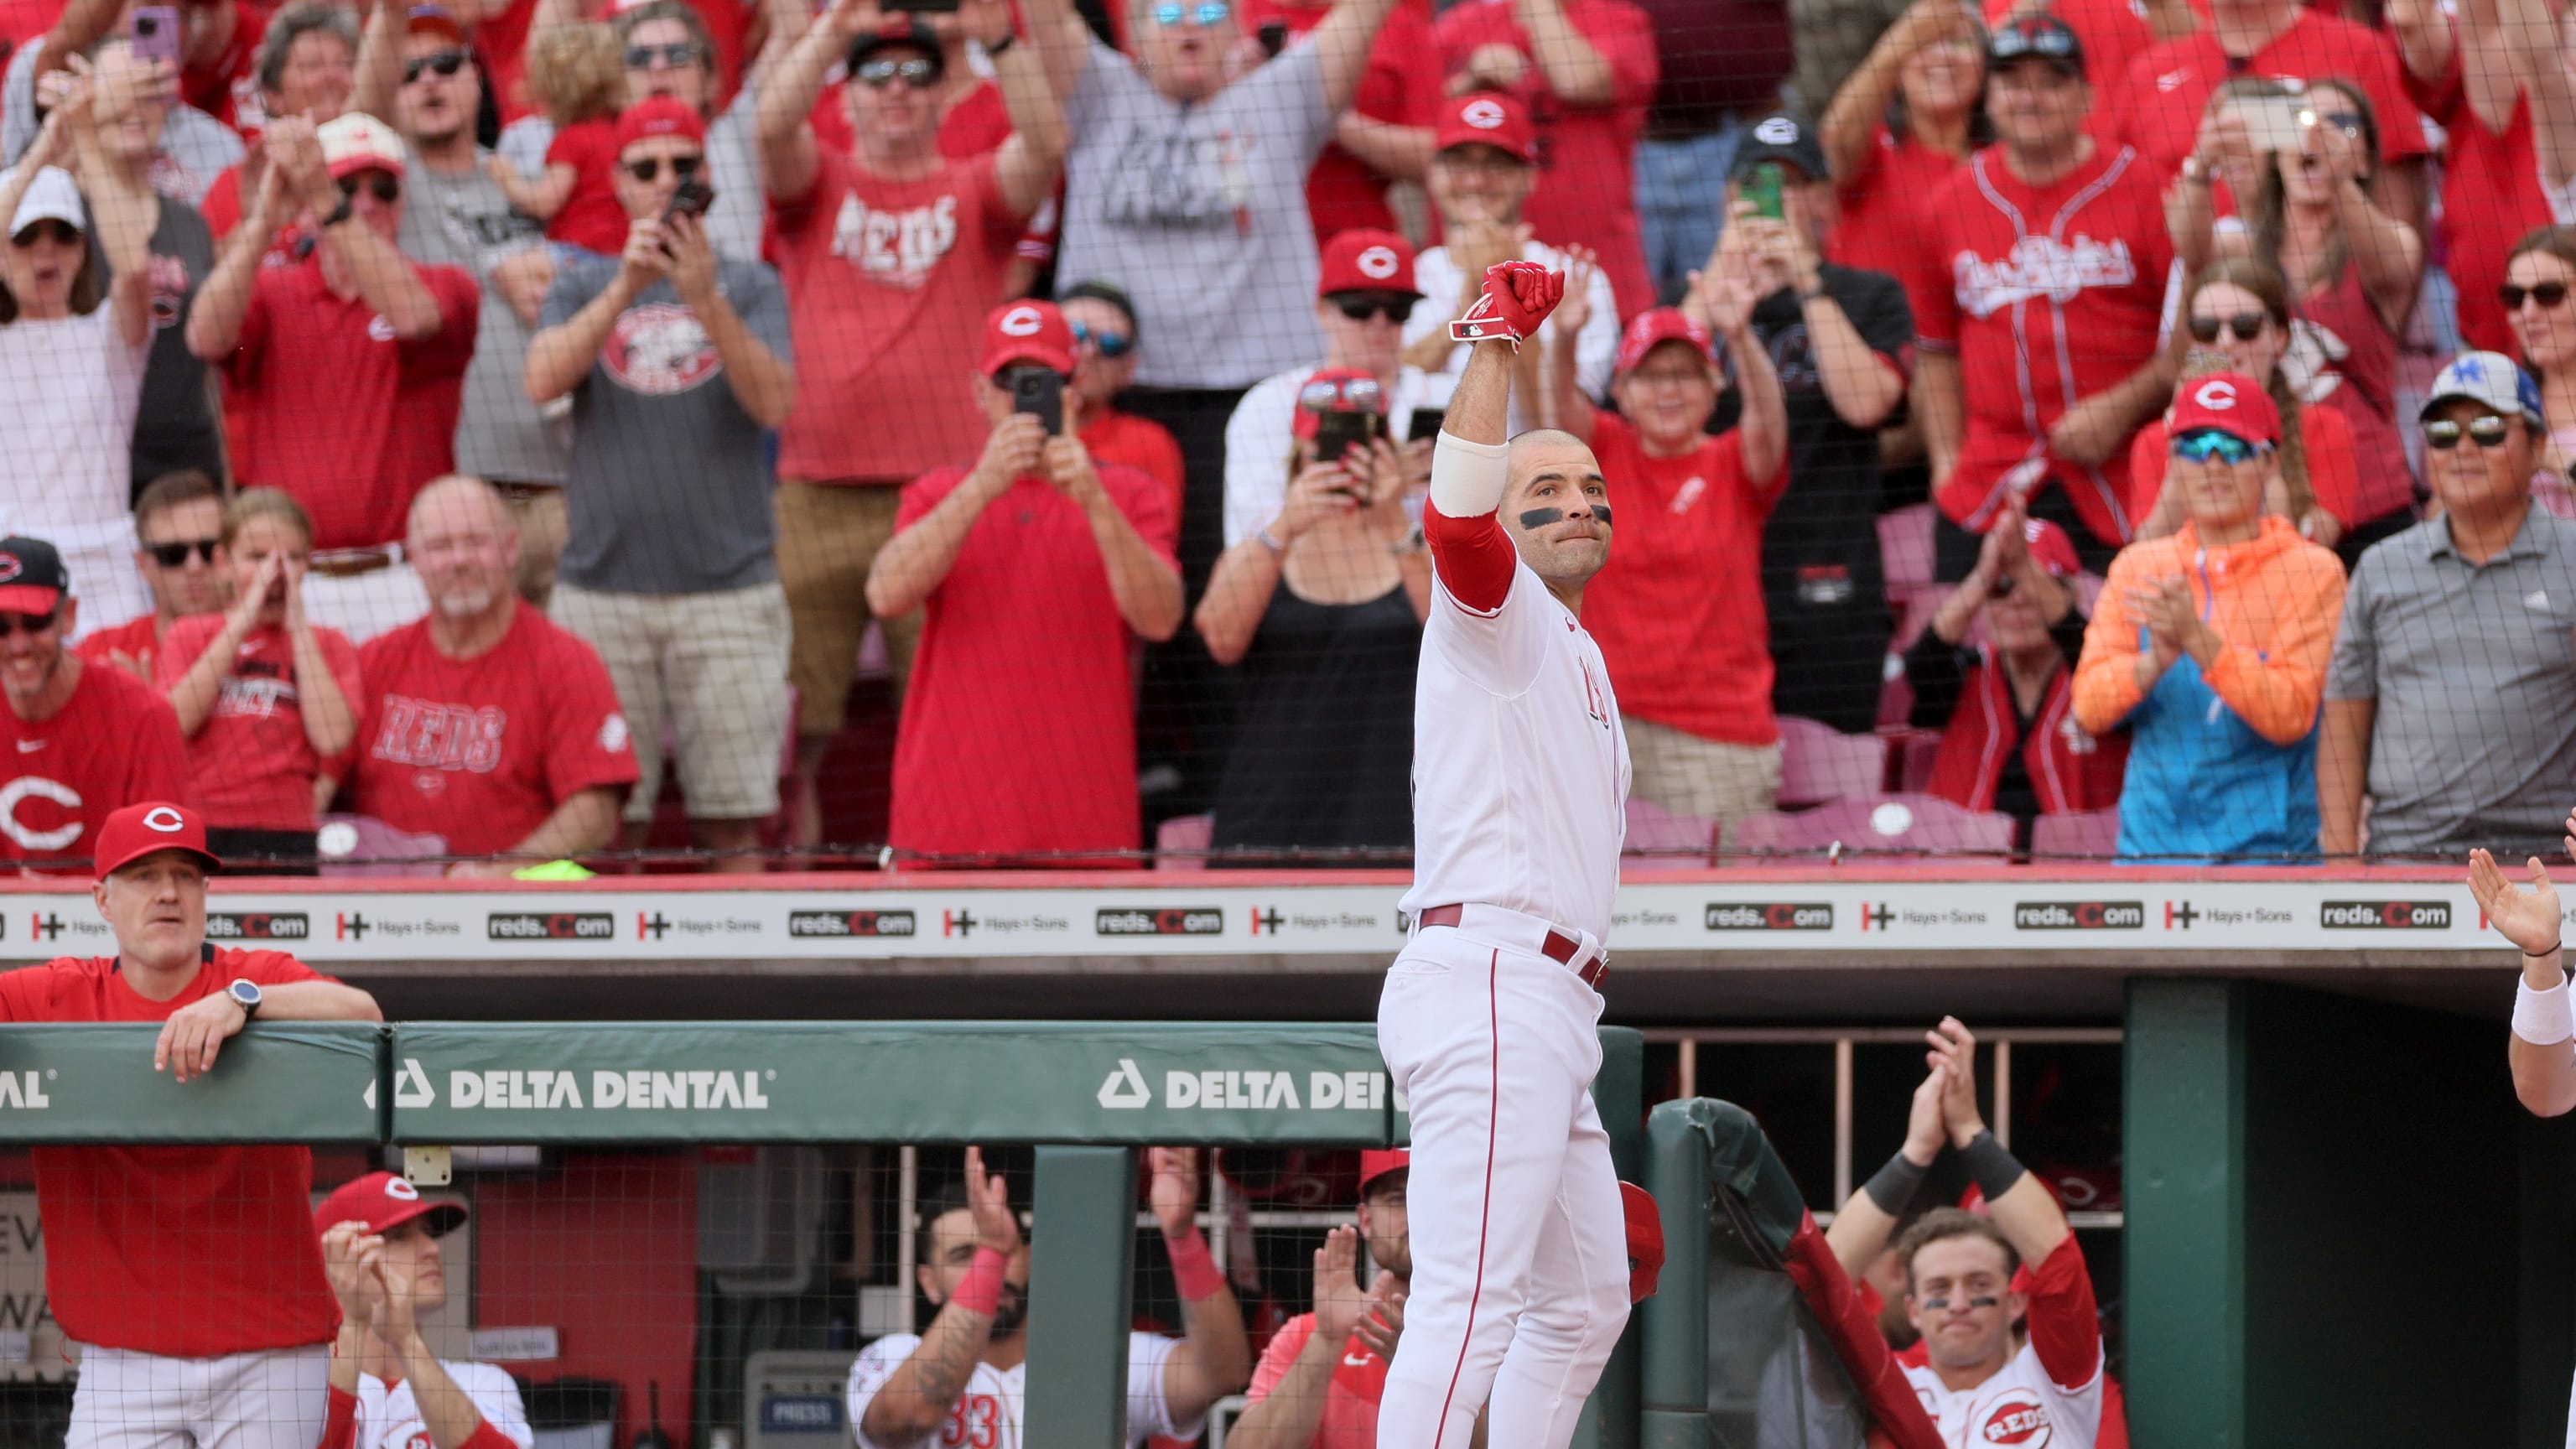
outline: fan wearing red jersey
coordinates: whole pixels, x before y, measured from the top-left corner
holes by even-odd
[[[340,1186],[314,1213],[328,1279],[341,1307],[341,1324],[330,1362],[328,1418],[320,1449],[453,1449],[532,1449],[534,1438],[515,1381],[507,1371],[491,1364],[440,1360],[426,1343],[418,1320],[448,1302],[440,1239],[466,1221],[469,1210],[460,1203],[426,1201],[412,1182],[379,1170]]]
[[[229,1449],[315,1449],[323,1426],[328,1350],[337,1315],[310,1225],[311,1157],[303,1146],[91,1147],[38,1147],[33,1154],[51,1310],[83,1354],[65,1449],[178,1449],[219,1443]],[[109,814],[97,835],[94,901],[118,943],[113,958],[66,958],[0,975],[0,1022],[27,1023],[160,1022],[151,1068],[187,1083],[215,1070],[222,1046],[255,1019],[380,1021],[373,997],[316,973],[284,952],[207,948],[206,878],[221,862],[207,849],[204,819],[180,804],[146,801]]]

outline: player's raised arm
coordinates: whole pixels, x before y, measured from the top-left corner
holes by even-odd
[[[1440,583],[1459,604],[1480,614],[1498,610],[1508,593],[1518,554],[1496,517],[1507,483],[1507,422],[1513,363],[1522,340],[1532,337],[1562,295],[1564,277],[1530,261],[1505,261],[1488,269],[1482,297],[1452,328],[1453,339],[1474,343],[1468,364],[1453,395],[1436,449],[1424,528]]]
[[[2469,885],[2487,919],[2523,952],[2507,1052],[2517,1098],[2529,1110],[2540,1116],[2558,1116],[2576,1107],[2576,1013],[2571,1013],[2561,942],[2563,917],[2557,892],[2537,856],[2527,862],[2534,892],[2525,894],[2506,877],[2487,850],[2472,850]],[[2570,818],[2571,850],[2576,850],[2576,817]]]

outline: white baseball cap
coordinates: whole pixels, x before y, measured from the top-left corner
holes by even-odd
[[[14,237],[40,221],[58,219],[85,233],[89,230],[86,212],[77,186],[69,173],[58,167],[46,166],[38,172],[22,196],[9,227],[9,235]],[[15,179],[16,169],[0,173],[0,187]]]

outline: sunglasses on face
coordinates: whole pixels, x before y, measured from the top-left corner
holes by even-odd
[[[22,632],[31,636],[41,635],[53,630],[59,620],[59,609],[40,615],[32,615],[13,613],[0,613],[0,639]]]
[[[1152,15],[1156,25],[1167,27],[1177,26],[1185,20],[1200,27],[1212,27],[1223,23],[1232,15],[1229,0],[1200,0],[1194,4],[1175,3],[1171,0],[1166,0],[1153,8]]]
[[[2258,312],[2240,312],[2224,318],[2195,315],[2190,319],[2189,328],[2193,339],[2204,344],[2217,342],[2223,329],[2232,332],[2238,341],[2251,341],[2261,335],[2269,320],[2266,314]]]
[[[889,58],[871,59],[858,66],[854,74],[861,83],[873,89],[883,89],[897,79],[916,89],[927,88],[940,77],[940,64],[922,56],[901,59]]]
[[[1082,322],[1069,322],[1069,329],[1077,345],[1088,342],[1095,345],[1101,357],[1111,361],[1125,356],[1133,346],[1133,336],[1114,332],[1095,331]]]
[[[1384,398],[1382,386],[1373,378],[1309,380],[1299,391],[1300,407],[1316,412],[1339,411],[1384,412]]]
[[[2570,284],[2551,280],[2527,288],[2510,282],[2499,287],[2498,297],[2507,312],[2515,312],[2521,309],[2526,299],[2535,302],[2544,309],[2554,309],[2566,300],[2570,292]]]
[[[402,194],[401,183],[390,175],[377,173],[370,179],[355,175],[339,178],[338,186],[342,196],[354,199],[358,193],[363,179],[370,194],[380,203],[391,204],[400,200]]]
[[[625,169],[638,182],[650,184],[658,180],[665,158],[656,157],[625,163]],[[697,175],[703,165],[703,157],[696,155],[684,155],[667,158],[674,177],[685,180]]]
[[[2251,462],[2260,451],[2256,444],[2215,429],[2198,429],[2173,439],[2170,445],[2171,457],[2192,462],[2215,462],[2232,465]]]
[[[2423,433],[2426,446],[2437,451],[2451,451],[2458,446],[2464,434],[2482,449],[2491,450],[2503,446],[2509,433],[2508,421],[2499,415],[2487,414],[2471,420],[2465,426],[2457,420],[2436,420],[2423,423]]]
[[[1362,323],[1382,317],[1401,325],[1408,321],[1415,304],[1414,299],[1404,298],[1381,299],[1352,298],[1339,301],[1335,304],[1340,313],[1349,321]]]
[[[636,70],[650,69],[657,58],[672,69],[699,63],[699,51],[694,42],[678,42],[664,45],[631,45],[625,50],[624,63],[626,68]]]
[[[79,245],[82,233],[69,222],[58,219],[46,219],[33,223],[14,234],[13,241],[22,248],[34,246],[39,239],[50,240],[59,246],[70,247]]]
[[[444,78],[453,77],[459,72],[470,57],[467,51],[452,49],[435,53],[406,62],[403,71],[404,84],[416,83],[425,72]]]
[[[221,545],[218,539],[196,539],[143,545],[145,549],[160,567],[174,569],[184,566],[192,551],[203,562],[211,565],[215,550]]]
[[[2077,43],[2072,32],[2053,26],[2027,28],[2009,26],[1993,35],[1989,47],[1989,62],[1998,66],[2012,61],[2033,57],[2057,61],[2072,61]]]

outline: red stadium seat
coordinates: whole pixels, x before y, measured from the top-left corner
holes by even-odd
[[[1786,716],[1777,719],[1783,745],[1782,779],[1777,802],[1783,809],[1879,794],[1886,787],[1887,741],[1878,735],[1845,735],[1815,720]]]
[[[1625,805],[1627,826],[1623,852],[1626,856],[1653,856],[1656,864],[1680,868],[1709,865],[1717,843],[1717,823],[1707,818],[1674,814],[1646,800],[1631,798]]]
[[[1881,548],[1883,576],[1891,600],[1900,599],[1902,588],[1929,586],[1934,582],[1934,505],[1925,502],[1882,513],[1875,521]]]
[[[2041,815],[2033,822],[2032,853],[2036,858],[2110,858],[2116,855],[2119,830],[2119,811],[2115,808],[2094,811]]]
[[[1971,812],[1938,797],[1920,794],[1902,794],[1839,801],[1797,814],[1761,814],[1739,821],[1728,833],[1726,849],[1730,855],[1811,854],[1839,846],[1845,851],[1878,853],[2009,854],[2012,844],[2013,820],[2001,814]]]
[[[1156,832],[1155,869],[1159,871],[1197,871],[1207,869],[1205,853],[1211,846],[1213,831],[1213,814],[1198,814],[1171,818],[1162,822]]]

